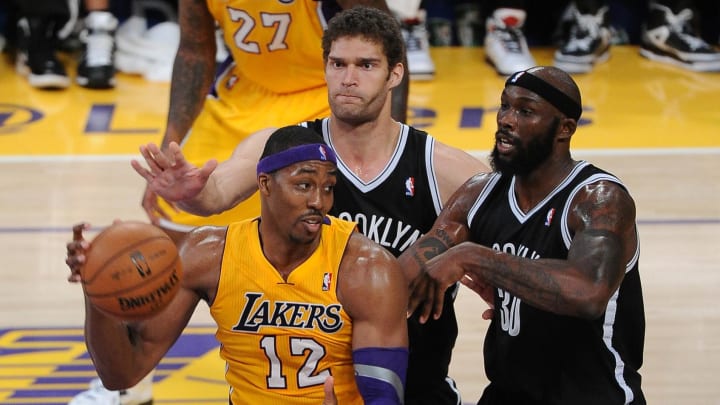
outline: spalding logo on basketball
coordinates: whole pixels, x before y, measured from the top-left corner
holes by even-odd
[[[167,306],[179,290],[182,278],[182,266],[175,244],[162,230],[150,224],[140,222],[128,221],[113,224],[98,234],[92,242],[86,254],[86,263],[81,272],[83,288],[91,303],[103,311],[118,318],[126,320],[137,320],[152,317]]]

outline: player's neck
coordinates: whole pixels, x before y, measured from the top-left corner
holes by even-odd
[[[333,147],[340,158],[357,176],[364,180],[370,180],[379,174],[387,164],[396,148],[402,125],[389,118],[385,120],[378,120],[358,125],[351,125],[336,119],[330,119],[330,136]]]
[[[258,232],[263,254],[268,261],[286,281],[291,272],[307,260],[314,253],[318,246],[320,239],[318,238],[311,243],[295,243],[282,236],[278,233],[270,230],[260,221]]]
[[[529,211],[533,208],[556,188],[570,173],[577,163],[568,156],[567,159],[563,158],[558,160],[550,159],[528,175],[516,176],[515,189],[516,196],[521,209],[525,212]]]

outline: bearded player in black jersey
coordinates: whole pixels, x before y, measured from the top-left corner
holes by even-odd
[[[490,159],[495,172],[474,176],[453,195],[431,230],[401,256],[403,268],[417,272],[428,293],[420,307],[425,317],[442,314],[444,289],[460,281],[494,305],[484,347],[485,372],[490,382],[477,404],[646,404],[638,371],[642,364],[645,326],[643,301],[638,267],[639,249],[634,200],[618,178],[588,163],[572,159],[569,146],[581,114],[581,94],[574,80],[559,68],[537,67],[513,74],[506,82],[497,116],[496,143]],[[411,297],[411,309],[422,300]]]
[[[485,165],[465,152],[437,142],[428,134],[393,120],[391,116],[391,94],[406,73],[403,64],[404,44],[398,24],[393,18],[369,8],[355,8],[343,12],[331,19],[323,37],[323,47],[328,96],[332,114],[326,119],[303,123],[323,135],[327,144],[332,146],[337,155],[338,171],[334,205],[329,214],[356,222],[361,232],[397,256],[431,227],[449,196],[475,173],[490,171]],[[198,168],[185,161],[177,145],[173,144],[163,153],[153,143],[141,148],[149,170],[134,161],[133,166],[148,182],[148,186],[159,195],[194,214],[209,215],[224,211],[251,195],[256,190],[255,167],[266,139],[274,128],[255,134],[238,145],[231,158],[215,167],[214,163]],[[460,394],[447,372],[458,331],[453,302],[457,287],[453,285],[444,291],[447,302],[439,318],[423,323],[415,313],[408,321],[410,351],[405,401],[409,405],[460,405]]]

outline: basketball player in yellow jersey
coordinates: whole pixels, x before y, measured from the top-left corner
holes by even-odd
[[[305,0],[179,0],[179,17],[181,39],[173,69],[167,127],[161,146],[164,151],[173,140],[181,145],[186,159],[197,166],[214,159],[225,161],[240,141],[259,129],[295,124],[329,115],[321,45],[322,34],[327,21],[336,11],[359,4],[371,5],[389,12],[385,0],[345,0],[327,1]],[[198,225],[223,225],[259,214],[257,195],[227,212],[209,217],[200,217],[177,210],[146,188],[142,203],[151,221],[161,226],[176,241],[187,231]],[[221,29],[232,60],[216,69],[215,62],[216,49],[215,30],[216,22]],[[407,82],[394,95],[394,117],[404,123],[406,116],[407,86]]]
[[[226,378],[230,386],[229,398],[232,405],[269,404],[303,405],[362,404],[402,404],[408,357],[406,311],[408,292],[403,274],[395,258],[387,251],[358,232],[353,223],[326,216],[334,201],[333,190],[337,180],[336,155],[313,130],[293,124],[275,131],[268,140],[257,167],[257,177],[261,206],[260,217],[221,227],[205,226],[191,231],[178,245],[184,272],[181,289],[166,309],[151,319],[133,323],[121,322],[103,313],[86,300],[85,337],[88,349],[104,385],[115,390],[131,387],[154,368],[183,331],[200,300],[205,300],[218,327],[216,335],[222,345],[221,356],[227,363]],[[86,223],[74,227],[73,239],[67,246],[67,263],[71,270],[70,281],[80,281],[86,250],[92,246],[81,235]]]

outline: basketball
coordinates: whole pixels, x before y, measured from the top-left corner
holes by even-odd
[[[102,231],[92,241],[86,255],[86,262],[81,271],[83,289],[91,303],[106,313],[123,320],[139,320],[149,318],[165,308],[179,291],[182,277],[182,266],[175,244],[162,230],[150,224],[140,222],[129,221],[115,223]]]

